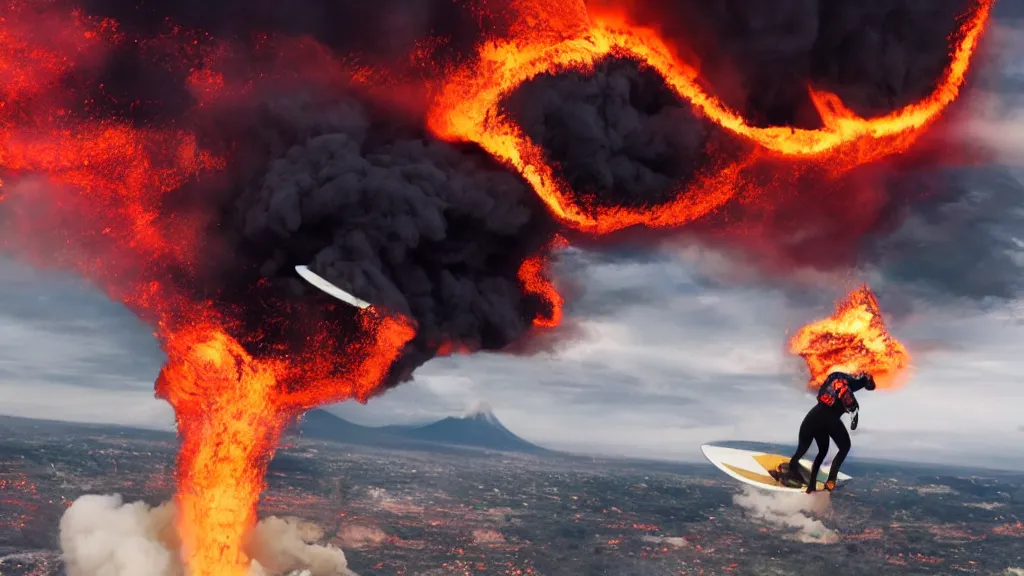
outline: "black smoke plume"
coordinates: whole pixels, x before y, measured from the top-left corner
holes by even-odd
[[[834,92],[855,112],[866,117],[883,115],[932,93],[949,59],[950,38],[971,3],[967,0],[857,2],[845,0],[730,0],[721,2],[635,2],[630,5],[635,18],[686,48],[708,90],[757,126],[782,125],[814,129],[822,123],[808,95],[808,87]],[[736,156],[745,152],[735,138],[700,116],[668,90],[655,70],[638,69],[634,62],[610,60],[588,76],[575,73],[542,76],[514,93],[507,102],[531,138],[541,143],[576,191],[595,196],[602,204],[641,206],[667,199],[714,155]],[[779,196],[755,199],[740,197],[684,231],[704,241],[751,244],[788,266],[844,267],[856,259],[859,241],[866,235],[889,233],[908,202],[935,193],[935,189],[907,188],[905,179],[892,184],[872,166],[826,190],[813,181]],[[743,229],[756,220],[760,233],[744,242]],[[914,159],[926,164],[938,158],[926,157]]]
[[[517,274],[523,259],[544,250],[558,227],[521,178],[499,166],[475,147],[438,142],[423,130],[421,119],[397,113],[355,92],[324,92],[281,84],[271,96],[230,109],[207,111],[198,127],[207,142],[233,143],[232,164],[221,179],[206,181],[168,203],[167,210],[194,209],[216,214],[197,285],[231,309],[241,310],[248,327],[285,326],[277,338],[300,338],[303,332],[291,318],[325,319],[324,298],[294,277],[293,266],[303,263],[359,297],[416,318],[419,333],[392,384],[450,340],[483,349],[502,349],[523,337],[544,303],[521,289]],[[948,37],[968,1],[858,0],[689,0],[685,2],[657,2],[631,7],[640,21],[654,24],[696,56],[710,90],[756,123],[816,127],[818,120],[807,97],[807,85],[834,90],[856,111],[867,115],[891,110],[930,92],[948,59]],[[671,95],[654,72],[638,70],[634,62],[609,61],[588,77],[572,74],[541,78],[515,92],[506,103],[531,137],[542,143],[576,190],[597,195],[603,204],[655,204],[706,160],[710,149],[730,146],[731,139]],[[394,62],[423,37],[444,36],[453,55],[482,40],[480,18],[456,3],[439,0],[391,0],[383,2],[171,1],[138,7],[110,0],[87,0],[88,12],[118,18],[128,30],[157,33],[167,17],[186,27],[206,30],[216,38],[244,42],[250,33],[308,34],[339,53],[358,49],[370,62]],[[131,111],[136,121],[169,121],[189,107],[180,76],[158,71],[136,53],[113,57],[105,73],[111,102],[150,102]],[[885,196],[868,212],[840,209],[859,198],[800,193],[774,212],[780,230],[792,224],[817,229],[846,226],[861,235],[886,222],[895,209]],[[717,234],[733,225],[738,210],[727,206],[693,228]]]

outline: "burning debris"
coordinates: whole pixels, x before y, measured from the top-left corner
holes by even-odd
[[[974,0],[952,36],[951,57],[918,99],[873,116],[831,92],[816,88],[808,93],[820,126],[762,125],[763,109],[740,113],[709,86],[683,44],[632,22],[629,9],[613,12],[574,2],[519,0],[508,13],[488,15],[502,35],[473,39],[473,57],[432,60],[429,42],[417,46],[412,68],[352,67],[312,40],[257,33],[250,46],[176,28],[154,38],[112,19],[33,0],[4,0],[0,14],[0,167],[5,249],[38,265],[75,269],[153,325],[168,357],[155,388],[175,408],[182,445],[178,464],[177,525],[183,562],[191,576],[243,576],[251,565],[245,537],[257,524],[256,505],[268,463],[285,425],[311,406],[350,399],[366,400],[409,377],[414,369],[440,352],[502,349],[560,323],[563,300],[545,272],[552,251],[571,236],[581,240],[635,227],[662,229],[711,222],[717,209],[744,212],[801,183],[834,184],[853,169],[906,151],[959,95],[993,0]],[[534,78],[569,71],[588,74],[606,58],[628,58],[657,73],[673,95],[729,144],[700,146],[701,165],[663,202],[615,196],[615,185],[593,193],[575,189],[503,106],[512,93]],[[145,102],[124,106],[103,80],[108,57],[129,53],[176,78],[194,104],[190,112],[145,122]],[[356,308],[322,298],[296,276],[298,265],[373,306]],[[428,103],[419,119],[410,100]],[[616,162],[616,170],[630,172],[629,162]]]
[[[879,388],[884,389],[900,386],[906,379],[906,373],[911,367],[911,358],[905,347],[888,332],[876,299],[870,289],[865,285],[852,292],[842,301],[837,304],[836,311],[832,316],[803,327],[789,341],[789,351],[804,358],[810,373],[809,388],[817,389],[831,372],[838,370],[853,373],[864,371],[872,374]]]

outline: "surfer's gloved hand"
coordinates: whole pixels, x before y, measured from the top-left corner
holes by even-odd
[[[856,430],[858,426],[859,422],[859,414],[855,414],[852,419],[851,422],[851,430]]]

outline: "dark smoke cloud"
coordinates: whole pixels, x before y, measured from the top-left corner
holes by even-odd
[[[575,73],[542,77],[523,86],[510,97],[507,104],[528,136],[543,145],[551,160],[559,163],[561,173],[577,192],[596,195],[605,204],[647,205],[668,200],[680,183],[691,179],[695,170],[705,166],[710,148],[727,153],[732,140],[710,121],[697,116],[689,105],[670,92],[657,72],[638,69],[634,62],[612,60],[600,64],[593,75],[585,76]]]
[[[455,342],[476,349],[501,349],[523,336],[546,303],[521,290],[518,272],[523,259],[542,252],[556,229],[538,199],[525,183],[473,147],[460,147],[429,139],[416,127],[397,125],[382,111],[346,96],[326,100],[296,96],[265,102],[229,138],[241,144],[236,151],[236,169],[217,234],[233,261],[228,273],[210,281],[220,284],[230,299],[254,312],[253,325],[265,325],[265,307],[251,307],[249,287],[268,277],[270,290],[259,297],[302,302],[321,309],[330,299],[295,276],[294,265],[303,264],[362,298],[417,320],[417,337],[408,350],[404,373],[433,356],[439,346]]]
[[[249,323],[264,326],[291,318],[298,306],[301,317],[323,318],[325,298],[295,278],[292,266],[304,263],[361,297],[415,317],[420,329],[403,372],[429,358],[445,339],[491,349],[503,348],[523,336],[542,303],[521,292],[516,274],[523,258],[542,249],[556,228],[528,185],[470,146],[445,145],[425,136],[419,122],[376,107],[354,93],[308,93],[280,85],[278,95],[228,111],[208,111],[202,127],[206,141],[232,141],[239,145],[225,181],[208,181],[198,194],[186,195],[192,207],[221,214],[211,232],[201,285],[225,303],[246,310]],[[863,2],[859,0],[690,2],[644,4],[637,13],[686,43],[699,61],[713,92],[758,123],[814,126],[817,121],[807,97],[806,84],[835,88],[854,109],[864,113],[886,111],[928,92],[946,61],[947,38],[967,0]],[[655,203],[705,161],[709,150],[731,148],[737,144],[669,94],[657,76],[623,62],[608,62],[586,79],[574,74],[540,78],[511,96],[509,106],[530,135],[542,143],[578,190],[595,193],[604,203]],[[479,39],[479,22],[451,2],[436,0],[391,0],[383,2],[164,2],[140,8],[108,0],[88,0],[90,12],[118,17],[128,28],[156,31],[165,17],[227,37],[242,37],[253,31],[308,33],[340,51],[358,49],[386,62],[428,34],[450,35],[452,47],[468,46]],[[856,216],[856,233],[889,223],[898,211],[887,198],[878,198],[872,209],[848,215],[840,208],[862,198],[824,199],[815,194],[795,195],[779,211],[777,227],[793,235],[792,223],[808,223],[821,230]],[[173,116],[187,94],[172,95],[166,84],[181,79],[157,75],[138,55],[128,54],[112,60],[107,87],[129,102],[142,91],[154,94],[151,116]],[[712,219],[693,229],[721,231],[728,218]],[[848,240],[825,237],[819,251]],[[269,278],[268,288],[253,289],[261,278]],[[803,247],[794,246],[789,255],[799,260]],[[815,261],[836,260],[819,252]]]
[[[185,28],[203,30],[220,39],[243,39],[253,34],[270,32],[288,35],[306,35],[340,52],[358,52],[378,58],[403,57],[414,43],[431,35],[471,40],[479,34],[479,20],[455,0],[382,0],[370,3],[366,2],[321,0],[265,0],[253,2],[242,0],[153,0],[141,4],[130,0],[84,0],[76,3],[91,14],[114,18],[127,29],[154,34],[164,30],[168,19]]]
[[[881,115],[929,94],[948,61],[949,37],[969,3],[965,0],[863,2],[800,0],[770,2],[733,0],[724,2],[638,3],[632,9],[643,20],[690,48],[711,91],[757,124],[818,127],[821,122],[807,95],[807,85],[837,92],[849,107],[863,115]],[[700,241],[755,250],[762,256],[750,265],[766,266],[772,273],[799,265],[834,270],[857,264],[881,264],[900,281],[927,282],[938,291],[966,297],[1007,296],[1016,291],[1008,282],[1018,270],[999,261],[1007,252],[990,247],[994,227],[974,225],[989,211],[994,216],[1014,198],[1019,182],[1009,178],[968,171],[955,178],[933,177],[935,158],[925,154],[902,167],[899,161],[858,170],[826,190],[813,184],[786,191],[786,196],[747,202],[741,197],[682,232]],[[508,105],[532,138],[541,143],[575,189],[592,193],[606,203],[640,205],[664,199],[708,160],[709,150],[735,155],[737,143],[710,123],[694,115],[689,105],[671,94],[655,71],[639,71],[630,62],[606,62],[592,75],[567,74],[540,77],[509,98]],[[983,260],[949,260],[942,271],[929,254],[943,252],[943,246],[932,244],[915,264],[915,241],[903,219],[928,220],[932,237],[954,238],[941,232],[946,224],[969,236],[953,250],[958,254],[987,246]],[[957,263],[973,271],[970,279],[956,275]],[[985,64],[984,54],[975,61],[976,68]]]
[[[807,83],[837,92],[853,110],[866,115],[888,112],[928,93],[944,66],[948,48],[948,35],[956,27],[956,16],[970,6],[968,0],[937,0],[931,3],[914,0],[888,0],[873,2],[814,0],[727,0],[720,2],[674,1],[635,2],[639,19],[659,29],[682,45],[689,46],[699,60],[702,77],[713,89],[714,93],[756,123],[815,127],[818,122],[807,95]]]

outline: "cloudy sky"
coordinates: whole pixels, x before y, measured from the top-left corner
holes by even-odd
[[[866,245],[864,266],[838,276],[803,271],[783,280],[757,278],[728,256],[676,241],[642,256],[568,252],[559,262],[585,290],[568,315],[577,335],[554,352],[532,357],[485,355],[438,359],[421,368],[415,380],[367,404],[341,404],[330,409],[364,425],[425,421],[466,411],[485,401],[507,426],[528,440],[554,448],[594,453],[697,461],[701,442],[752,439],[793,443],[802,416],[814,401],[803,392],[803,362],[784,353],[786,334],[831,312],[832,302],[865,280],[877,291],[893,332],[910,347],[917,368],[908,386],[893,392],[861,393],[861,428],[854,435],[854,455],[1024,468],[1024,355],[1024,300],[1020,300],[1024,252],[1024,63],[1004,57],[994,61],[982,89],[973,95],[959,136],[998,148],[1000,166],[962,170],[945,175],[967,193],[915,207],[897,233]],[[43,418],[170,428],[173,422],[170,406],[153,398],[153,383],[163,357],[149,330],[123,309],[69,276],[35,271],[5,259],[0,262],[0,413]],[[1000,55],[1024,53],[1024,30],[1005,20],[993,33],[992,45]]]

